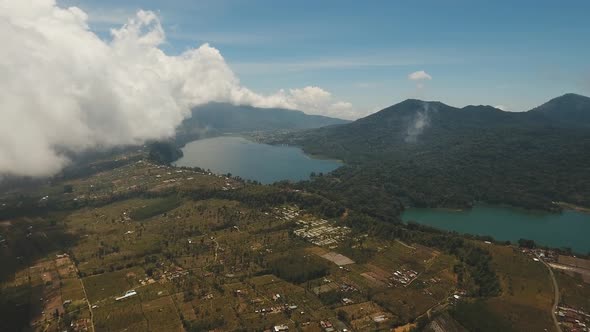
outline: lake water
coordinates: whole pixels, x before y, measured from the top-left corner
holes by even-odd
[[[521,238],[531,239],[540,244],[553,247],[570,247],[575,252],[586,254],[590,252],[590,214],[567,210],[560,214],[538,213],[528,212],[523,210],[501,207],[477,206],[472,209],[458,212],[440,209],[409,209],[405,211],[402,217],[404,221],[413,221],[437,228],[471,234],[491,236],[497,240],[509,240],[515,242]]]
[[[341,166],[340,162],[333,160],[315,159],[308,156],[300,149],[295,147],[266,145],[253,142],[240,137],[223,136],[189,142],[182,150],[185,155],[174,164],[178,166],[198,167],[210,170],[215,173],[225,174],[230,173],[234,176],[239,176],[245,179],[255,180],[267,184],[282,180],[290,180],[294,181],[308,179],[311,172],[319,173],[320,172],[327,173]]]

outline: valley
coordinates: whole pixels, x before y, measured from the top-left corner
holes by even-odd
[[[0,0],[0,295],[0,332],[372,332],[590,332],[590,63],[589,1],[316,1]]]

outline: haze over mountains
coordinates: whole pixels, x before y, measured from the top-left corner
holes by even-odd
[[[395,135],[386,135],[381,141],[393,142],[397,140],[414,143],[424,130],[434,124],[427,135],[446,130],[520,126],[525,127],[582,127],[590,125],[590,98],[574,94],[567,94],[550,101],[528,112],[506,112],[490,106],[467,106],[463,108],[457,108],[438,102],[428,102],[410,99],[353,122],[346,120],[317,115],[312,115],[299,111],[276,108],[260,108],[244,105],[234,105],[226,103],[211,103],[193,108],[191,117],[184,120],[177,130],[177,137],[182,141],[205,136],[212,136],[221,134],[260,131],[311,129],[351,123],[347,126],[330,128],[320,131],[338,136],[340,132],[346,136],[350,130],[368,131],[362,135],[367,138],[373,135],[381,135],[380,130],[384,128]],[[356,136],[349,136],[350,143],[354,144]],[[380,144],[378,139],[370,144]]]
[[[177,142],[182,143],[198,138],[228,133],[235,133],[259,131],[287,130],[310,129],[339,124],[349,123],[351,121],[316,115],[312,115],[299,111],[277,108],[260,108],[242,105],[234,105],[226,103],[209,103],[192,109],[192,116],[184,120],[177,130]]]

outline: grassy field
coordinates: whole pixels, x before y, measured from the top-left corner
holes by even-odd
[[[551,313],[553,298],[553,292],[551,280],[545,266],[541,262],[536,262],[513,247],[481,244],[492,254],[493,266],[501,281],[502,291],[501,296],[484,300],[468,301],[461,305],[461,310],[456,310],[454,316],[460,323],[470,330],[478,326],[483,326],[483,322],[489,325],[489,330],[523,331],[527,330],[540,331],[553,328]]]
[[[555,276],[558,282],[561,297],[560,300],[561,304],[585,311],[586,312],[590,312],[590,284],[584,282],[582,277],[578,275],[571,276],[561,271],[555,271]]]

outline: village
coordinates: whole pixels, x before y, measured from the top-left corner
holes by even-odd
[[[410,321],[472,301],[472,295],[458,285],[454,268],[458,263],[454,257],[442,251],[414,243],[380,239],[344,226],[341,218],[322,217],[291,203],[262,208],[226,199],[227,191],[238,191],[245,183],[228,176],[212,174],[206,171],[158,165],[146,161],[136,162],[86,178],[69,181],[70,188],[59,183],[39,194],[41,205],[57,201],[94,204],[53,222],[40,220],[22,222],[22,242],[17,242],[7,230],[14,226],[0,228],[0,244],[4,250],[12,250],[18,244],[44,243],[59,226],[78,237],[66,250],[52,251],[49,258],[31,263],[30,269],[5,288],[26,286],[29,275],[41,275],[30,285],[44,285],[43,292],[35,294],[37,311],[30,321],[35,330],[57,331],[58,326],[67,331],[143,331],[149,325],[152,330],[231,330],[240,329],[279,331],[349,331],[382,330],[407,325]],[[506,254],[526,257],[527,264],[540,265],[541,260],[562,268],[563,273],[584,268],[584,261],[572,259],[551,250],[519,248],[517,254],[510,249]],[[565,331],[586,331],[588,310],[574,304],[565,296],[556,313]],[[226,194],[194,200],[177,196],[177,191],[190,189]],[[148,196],[124,196],[138,191],[145,192]],[[505,249],[490,243],[481,243],[484,247]],[[25,304],[30,297],[18,300]]]
[[[338,243],[342,241],[345,237],[351,233],[351,229],[347,227],[334,225],[334,223],[324,219],[319,219],[309,215],[302,216],[300,210],[296,207],[289,206],[281,208],[275,208],[273,212],[281,219],[287,221],[295,221],[296,225],[300,227],[294,230],[293,233],[297,236],[315,245],[332,249],[336,248]]]
[[[586,312],[572,308],[563,306],[558,306],[556,313],[559,322],[562,328],[566,332],[585,332],[590,331],[590,314]]]

